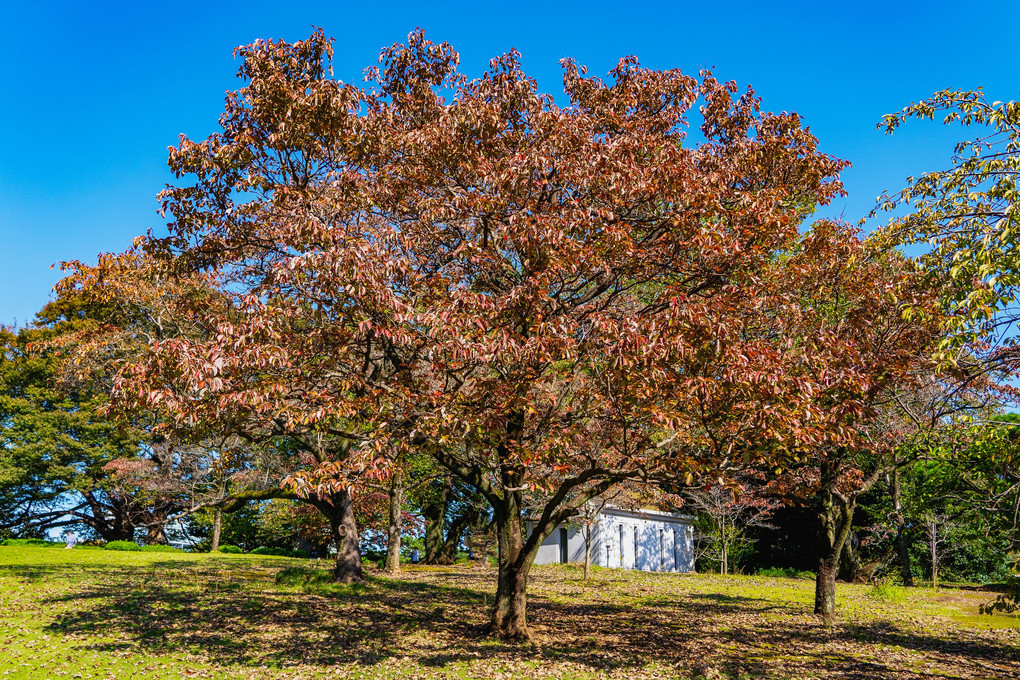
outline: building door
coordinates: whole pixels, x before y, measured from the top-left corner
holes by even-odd
[[[664,537],[663,550],[663,560],[664,564],[663,571],[677,571],[675,555],[675,527],[668,527],[664,530],[663,539]]]
[[[619,538],[618,543],[618,549],[619,553],[618,558],[619,559],[618,566],[620,568],[625,568],[625,534],[624,526],[621,523],[618,527]]]
[[[568,534],[566,528],[559,528],[559,539],[560,563],[568,563]]]
[[[642,561],[639,557],[639,526],[635,524],[632,528],[633,546],[633,560],[630,566],[634,569],[640,569]]]

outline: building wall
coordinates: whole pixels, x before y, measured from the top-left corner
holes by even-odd
[[[604,567],[634,569],[649,571],[672,571],[689,572],[694,570],[693,527],[687,520],[666,513],[632,512],[608,508],[599,517],[593,527],[591,551],[592,564]],[[575,525],[560,525],[540,544],[535,564],[551,564],[561,562],[561,529],[566,529],[568,562],[584,563],[585,544],[581,528]]]
[[[567,548],[568,562],[579,563],[583,564],[585,552],[585,541],[580,528],[575,525],[560,525],[545,539],[539,547],[535,562],[535,564],[553,564],[561,562],[561,539],[560,530],[565,529],[567,533]],[[596,546],[599,542],[597,526],[593,528],[592,541],[592,564],[600,564],[595,561],[596,553]],[[533,525],[529,522],[527,528],[529,536]]]

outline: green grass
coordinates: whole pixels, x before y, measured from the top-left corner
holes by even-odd
[[[907,599],[907,594],[906,589],[889,583],[885,581],[878,581],[872,585],[867,594],[875,600],[893,603],[904,603]]]
[[[973,591],[898,589],[895,594],[870,586],[838,585],[840,624],[826,629],[811,614],[813,583],[783,577],[653,574],[597,569],[592,582],[582,582],[580,568],[536,566],[531,575],[529,621],[538,646],[508,645],[478,634],[491,606],[494,574],[490,567],[412,567],[394,579],[374,573],[363,587],[331,584],[327,563],[270,556],[135,552],[0,546],[0,680],[15,678],[361,678],[381,680],[391,678],[795,678],[1020,677],[1020,621],[1013,616],[977,617],[977,606],[991,595]]]

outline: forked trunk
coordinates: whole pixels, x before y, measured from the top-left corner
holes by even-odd
[[[400,568],[401,534],[401,514],[403,503],[403,481],[401,472],[397,472],[392,476],[389,492],[389,520],[387,532],[387,553],[385,565],[385,570],[390,573],[398,573]]]
[[[220,543],[222,524],[222,513],[221,509],[217,507],[215,510],[213,530],[211,545],[211,552],[218,552]]]
[[[100,503],[94,496],[92,491],[84,494],[86,503],[90,506],[92,517],[87,522],[101,537],[105,542],[120,541],[134,541],[135,526],[131,518],[130,506],[117,497],[111,497],[107,504]]]
[[[839,567],[841,554],[850,532],[855,503],[853,499],[841,499],[826,488],[820,492],[817,514],[820,523],[819,558],[816,576],[816,584],[814,613],[819,616],[826,625],[832,625],[835,621],[835,582]],[[827,478],[823,467],[823,481]]]

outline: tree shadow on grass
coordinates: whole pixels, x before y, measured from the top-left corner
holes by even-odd
[[[1007,643],[968,636],[965,631],[948,631],[943,636],[906,628],[889,621],[874,621],[866,623],[842,623],[832,627],[805,625],[801,622],[779,623],[753,630],[734,628],[721,635],[727,649],[734,649],[734,644],[746,643],[753,632],[754,646],[745,653],[731,654],[721,666],[733,676],[763,677],[776,670],[776,659],[758,650],[786,650],[787,670],[796,675],[820,669],[838,670],[839,677],[857,680],[903,677],[904,666],[925,665],[924,677],[944,677],[939,668],[946,669],[945,677],[1017,677],[1020,673],[1020,649]],[[900,657],[894,664],[892,656]]]
[[[529,598],[529,619],[541,646],[518,646],[485,639],[479,633],[489,614],[492,573],[466,570],[372,577],[363,588],[330,584],[324,570],[309,570],[305,582],[275,582],[278,569],[264,563],[250,565],[227,559],[223,563],[168,560],[136,567],[122,566],[100,573],[93,571],[67,591],[45,601],[58,615],[46,632],[76,637],[93,649],[114,651],[130,647],[158,652],[182,647],[201,654],[212,664],[284,668],[300,664],[324,667],[347,663],[370,667],[401,658],[424,667],[443,668],[453,664],[566,661],[594,672],[633,669],[654,662],[699,673],[710,667],[738,678],[814,674],[858,678],[901,678],[905,672],[902,661],[882,659],[881,648],[904,649],[971,675],[1020,675],[1019,651],[1005,643],[961,633],[952,638],[920,634],[889,622],[855,623],[825,629],[812,622],[804,604],[718,593],[661,593],[641,588],[617,600],[593,587],[585,596],[553,597],[557,583],[544,583]],[[5,570],[27,578],[59,579],[62,567],[18,567]]]
[[[407,653],[400,641],[412,636],[470,640],[475,632],[464,614],[485,600],[486,594],[466,587],[374,578],[365,586],[346,586],[317,580],[295,587],[264,578],[240,579],[238,573],[205,568],[167,572],[147,567],[121,567],[100,582],[90,582],[72,592],[46,599],[47,606],[63,611],[46,631],[85,638],[115,639],[119,642],[93,642],[88,645],[98,651],[120,649],[127,641],[151,649],[184,647],[204,654],[216,663],[282,667],[296,664],[331,665],[345,662],[372,665],[393,656]]]

